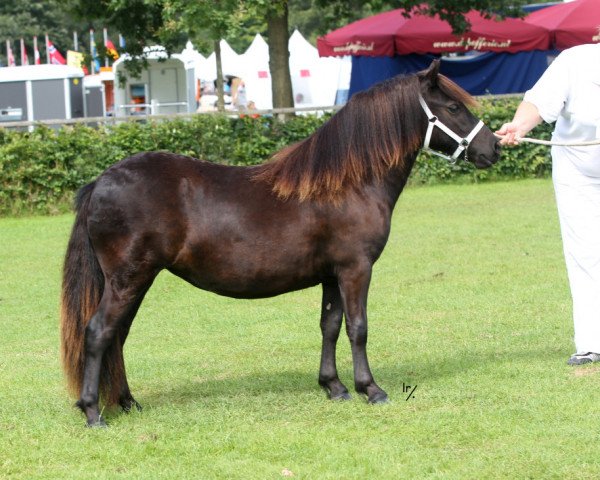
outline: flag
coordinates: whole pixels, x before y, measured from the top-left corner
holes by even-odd
[[[84,63],[84,57],[83,53],[71,50],[67,50],[67,65],[82,69],[84,74],[88,76],[88,71],[87,67]]]
[[[75,51],[71,50],[67,50],[67,65],[77,68],[83,68],[84,56],[82,53]]]
[[[34,39],[34,64],[37,65],[41,64],[41,60],[40,55],[38,48],[37,41],[37,36],[35,36]]]
[[[91,71],[92,75],[100,71],[100,62],[98,58],[97,51],[94,38],[94,31],[90,29],[90,53],[92,58]]]
[[[21,65],[29,65],[29,62],[27,52],[25,46],[24,40],[22,37],[20,40],[21,60]]]
[[[53,42],[48,41],[47,46],[49,57],[50,63],[53,64],[59,65],[63,65],[67,64],[65,59],[62,55],[55,47],[52,43]]]
[[[11,41],[7,41],[6,43],[7,51],[7,66],[9,67],[16,66],[16,62],[13,54],[12,49],[10,42]]]
[[[113,43],[110,39],[107,39],[105,46],[107,50],[107,55],[111,57],[114,60],[118,59],[119,55]]]

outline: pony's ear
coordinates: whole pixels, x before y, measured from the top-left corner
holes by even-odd
[[[438,76],[440,67],[440,59],[434,59],[427,70],[424,71],[424,78],[432,87],[437,85]]]

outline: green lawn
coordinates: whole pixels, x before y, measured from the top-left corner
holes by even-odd
[[[393,400],[385,406],[371,406],[356,394],[350,402],[330,402],[316,384],[320,349],[319,288],[259,301],[231,300],[197,290],[169,274],[160,274],[134,322],[125,352],[131,389],[145,411],[128,415],[108,412],[109,429],[89,429],[66,393],[58,359],[58,305],[61,264],[73,216],[0,219],[0,478],[204,478],[274,479],[289,476],[314,479],[389,478],[596,478],[600,477],[599,446],[600,418],[597,414],[598,367],[573,369],[565,364],[573,349],[570,302],[551,183],[548,179],[507,183],[411,188],[402,195],[396,210],[390,241],[374,272],[369,303],[369,354],[374,375]],[[342,379],[351,388],[352,367],[346,335],[340,338],[338,362]],[[403,390],[407,385],[418,386],[412,399]]]

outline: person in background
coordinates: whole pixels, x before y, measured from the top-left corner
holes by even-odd
[[[576,351],[567,361],[570,366],[600,361],[600,145],[588,146],[553,146],[551,151],[552,157],[552,175],[559,217],[565,259],[573,303],[574,335]],[[600,43],[577,46],[563,51],[548,68],[532,89],[526,93],[511,122],[504,124],[496,133],[501,139],[502,145],[514,145],[533,128],[543,121],[550,123],[556,122],[552,138],[554,142],[582,143],[600,139]]]
[[[238,110],[246,110],[247,106],[247,100],[245,84],[242,79],[237,79],[232,85],[233,94],[232,99],[234,107]]]

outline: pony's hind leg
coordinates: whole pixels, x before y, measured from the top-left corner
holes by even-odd
[[[146,293],[150,286],[149,284],[146,289],[142,292],[127,313],[127,317],[123,321],[119,333],[119,338],[120,342],[115,344],[115,346],[118,350],[117,354],[120,358],[119,360],[122,365],[123,373],[120,386],[116,386],[115,388],[119,393],[118,403],[125,413],[129,413],[134,406],[138,411],[142,411],[142,406],[134,399],[127,381],[125,366],[123,352],[124,345],[128,335],[132,323],[137,313]]]
[[[328,284],[324,282],[323,286],[322,307],[320,325],[322,333],[322,349],[319,376],[319,383],[325,390],[331,399],[335,399],[346,400],[351,398],[346,387],[342,383],[339,379],[336,364],[336,346],[341,327],[343,315],[343,308],[339,289],[337,282]]]
[[[100,390],[104,393],[108,405],[122,402],[130,408],[134,401],[129,390],[124,372],[124,367],[122,355],[122,347],[132,319],[131,313],[137,311],[136,305],[151,283],[155,275],[146,278],[142,285],[135,286],[131,284],[119,289],[116,285],[126,285],[127,283],[114,278],[106,282],[106,286],[97,311],[91,319],[86,329],[85,336],[85,363],[81,395],[77,404],[86,416],[88,426],[105,426],[104,421],[100,415],[99,402]],[[121,336],[121,332],[126,334]]]

